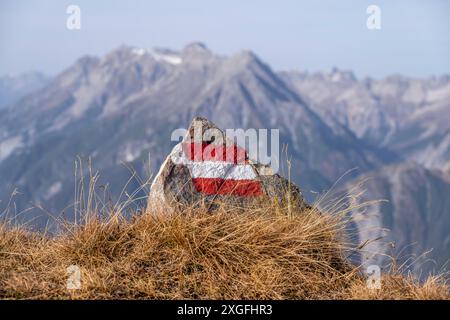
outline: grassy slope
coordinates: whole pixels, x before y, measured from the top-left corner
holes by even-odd
[[[381,289],[367,289],[365,278],[357,267],[350,265],[345,258],[348,252],[342,235],[346,222],[340,215],[322,215],[314,210],[298,213],[287,214],[280,207],[270,206],[244,212],[222,209],[211,216],[200,209],[186,211],[181,215],[171,215],[160,213],[137,214],[130,222],[122,218],[120,214],[113,214],[108,219],[91,218],[81,225],[67,224],[64,232],[54,238],[27,231],[22,227],[0,226],[0,298],[14,298],[57,299],[63,298],[90,299],[134,298],[157,299],[327,299],[450,299],[448,287],[438,278],[429,278],[422,286],[410,278],[395,274],[383,275]],[[67,267],[74,264],[81,268],[81,290],[66,290]]]

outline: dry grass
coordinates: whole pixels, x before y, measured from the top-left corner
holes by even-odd
[[[148,181],[139,181],[142,186],[130,195],[124,191],[125,201],[110,204],[105,191],[103,195],[95,193],[98,176],[89,166],[89,176],[84,179],[81,159],[78,166],[80,177],[75,189],[75,222],[60,221],[63,231],[55,236],[29,231],[23,226],[12,226],[9,211],[3,212],[4,222],[0,224],[0,299],[450,299],[446,278],[430,278],[423,284],[394,272],[383,276],[381,289],[369,289],[366,284],[366,278],[358,267],[350,264],[346,257],[355,250],[347,243],[345,232],[348,222],[347,213],[356,208],[347,206],[345,198],[334,198],[321,208],[333,214],[320,214],[315,207],[298,213],[285,201],[265,201],[245,210],[222,206],[212,214],[201,208],[187,208],[180,214],[166,212],[160,208],[146,213],[136,208],[137,194],[148,185]],[[81,289],[67,290],[68,266],[77,265],[81,272]],[[132,208],[132,219],[124,219],[124,213]],[[129,181],[137,178],[133,170]],[[353,198],[353,190],[347,198]]]
[[[91,217],[82,224],[66,224],[66,230],[54,238],[28,231],[21,227],[0,226],[0,298],[8,299],[204,299],[450,299],[448,288],[442,279],[431,278],[421,286],[411,278],[396,274],[383,276],[381,289],[367,289],[365,278],[359,270],[346,261],[348,250],[343,233],[347,221],[340,215],[322,215],[314,209],[287,215],[281,208],[267,207],[244,212],[223,208],[212,214],[192,209],[177,215],[151,212],[136,215],[132,220],[125,220],[119,212],[106,219]],[[81,290],[70,290],[66,289],[67,269],[71,265],[77,265],[81,270]]]

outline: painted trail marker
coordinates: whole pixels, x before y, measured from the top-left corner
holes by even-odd
[[[197,117],[192,122],[183,140],[173,148],[171,152],[162,165],[152,184],[148,202],[148,211],[155,207],[165,206],[204,205],[213,210],[216,203],[227,203],[243,208],[250,205],[264,197],[285,199],[288,191],[292,202],[300,208],[309,206],[304,201],[300,191],[297,187],[277,174],[273,174],[270,166],[258,164],[248,158],[246,150],[238,146],[226,137],[223,131],[206,119]]]
[[[236,146],[228,147],[224,145],[187,143],[183,143],[174,148],[179,156],[178,160],[189,169],[193,184],[197,192],[209,195],[259,196],[263,194],[261,182],[257,179],[258,174],[248,160],[245,150]]]

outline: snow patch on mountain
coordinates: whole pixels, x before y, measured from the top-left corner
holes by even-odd
[[[16,137],[12,137],[0,142],[0,161],[3,161],[17,149],[24,145],[23,144],[22,137],[20,136],[14,136]]]
[[[128,162],[132,162],[137,159],[142,155],[143,151],[149,147],[149,143],[143,140],[139,140],[135,141],[131,141],[123,145],[120,149],[118,153],[118,157],[117,164],[119,164],[123,162],[128,163]]]
[[[182,63],[183,61],[181,57],[177,54],[173,52],[167,53],[169,52],[161,52],[158,50],[154,49],[134,48],[133,47],[132,52],[138,56],[142,56],[146,54],[150,54],[155,60],[160,61],[166,62],[173,65],[178,65]]]
[[[56,181],[49,187],[47,191],[44,195],[44,197],[46,200],[50,199],[57,194],[62,190],[62,185],[61,181]]]

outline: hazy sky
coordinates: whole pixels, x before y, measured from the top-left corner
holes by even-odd
[[[249,48],[275,69],[329,70],[334,66],[344,69],[351,69],[360,77],[368,75],[378,77],[393,73],[422,77],[437,74],[450,73],[450,1],[442,0],[415,1],[411,0],[297,1],[252,1],[218,0],[160,1],[87,1],[75,0],[67,1],[1,0],[0,5],[0,74],[37,70],[52,74],[59,72],[84,54],[101,55],[122,44],[147,48],[155,46],[179,49],[190,42],[200,41],[219,54],[228,54]],[[72,3],[81,7],[81,30],[67,30],[66,25],[66,7]],[[368,30],[366,26],[367,16],[366,9],[371,3],[381,7],[381,30]]]

